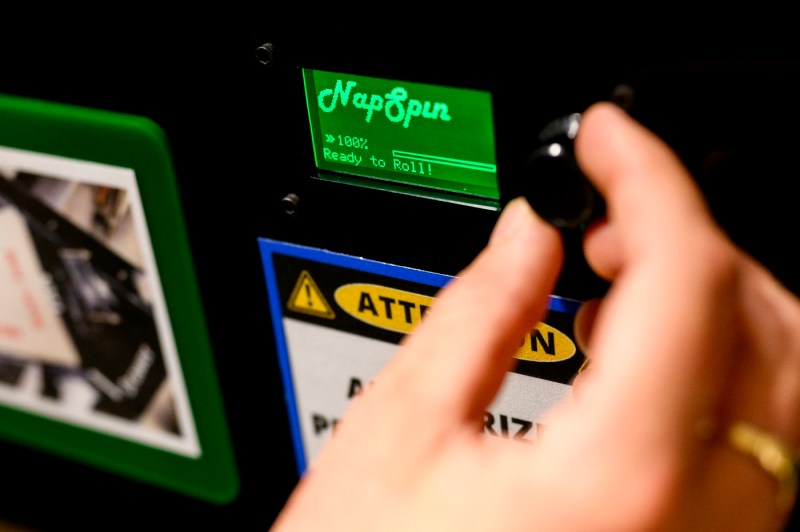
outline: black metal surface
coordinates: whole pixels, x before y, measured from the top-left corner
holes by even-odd
[[[509,29],[497,38],[489,20],[427,34],[405,25],[394,30],[330,19],[327,31],[297,15],[277,16],[266,6],[253,10],[230,8],[168,21],[150,12],[112,20],[83,19],[77,14],[47,23],[30,15],[0,33],[0,92],[147,116],[163,127],[170,143],[241,481],[241,494],[229,505],[217,506],[2,441],[3,485],[0,518],[35,529],[163,527],[167,525],[265,529],[273,520],[297,480],[256,240],[265,236],[453,275],[466,265],[487,240],[497,212],[315,180],[308,153],[307,124],[297,66],[302,66],[492,90],[494,96],[501,188],[509,191],[544,124],[609,96],[624,81],[634,88],[631,111],[664,134],[699,174],[713,210],[738,242],[767,264],[791,289],[800,293],[800,264],[791,249],[796,226],[793,191],[796,103],[796,51],[780,41],[751,43],[711,36],[707,29],[669,41],[643,30],[598,40],[599,33],[571,35],[573,46],[552,46],[561,27],[532,23],[524,33]],[[559,296],[584,297],[603,290],[581,262],[578,233],[568,232],[568,263],[559,288]],[[707,77],[722,63],[727,73]]]

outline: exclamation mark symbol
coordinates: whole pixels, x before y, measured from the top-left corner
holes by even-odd
[[[303,270],[298,279],[287,302],[287,308],[293,311],[307,314],[328,319],[335,319],[335,314],[322,292],[306,270]]]

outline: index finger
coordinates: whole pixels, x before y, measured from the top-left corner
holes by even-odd
[[[558,232],[539,218],[523,198],[519,198],[507,204],[492,235],[491,242],[460,275],[443,288],[425,318],[410,336],[406,338],[400,350],[381,377],[384,384],[391,378],[396,386],[402,386],[405,401],[420,399],[422,410],[445,413],[459,419],[482,419],[484,409],[495,395],[513,360],[513,356],[524,337],[543,316],[562,262],[562,249]],[[415,413],[420,410],[406,409]]]

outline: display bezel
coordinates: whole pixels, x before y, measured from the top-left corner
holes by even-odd
[[[301,68],[313,163],[318,177],[329,180],[486,206],[496,207],[500,199],[494,129],[494,117],[491,91],[385,78],[311,68]]]

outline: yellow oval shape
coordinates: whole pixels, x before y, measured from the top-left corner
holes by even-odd
[[[576,353],[577,349],[575,344],[570,337],[557,329],[544,323],[539,323],[534,331],[526,335],[524,342],[515,355],[517,359],[539,362],[556,362],[566,360],[570,358]]]
[[[402,333],[408,333],[418,324],[435,299],[434,297],[422,295],[379,285],[355,283],[341,286],[335,291],[334,298],[337,303],[345,312],[359,320],[379,328]]]

